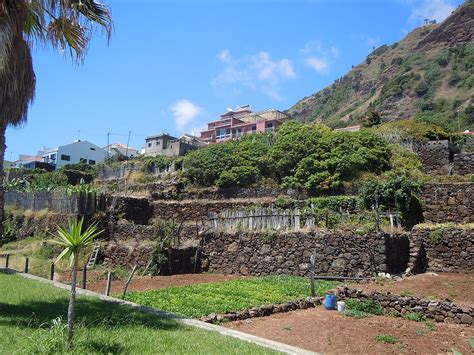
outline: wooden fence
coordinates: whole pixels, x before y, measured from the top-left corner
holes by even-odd
[[[214,213],[210,213],[210,219],[213,230],[263,230],[267,229],[287,231],[292,230],[297,231],[301,229],[301,214],[299,209],[289,210],[282,210],[271,207],[264,207],[251,210],[231,211],[225,211],[220,214]],[[306,227],[314,228],[315,222],[314,218],[310,217],[306,219]]]
[[[96,212],[98,208],[98,197],[95,192],[66,194],[65,192],[60,192],[56,191],[50,192],[27,192],[7,191],[4,196],[6,206],[18,207],[27,210],[37,211],[47,209],[54,212],[61,213],[66,213],[91,214]]]
[[[322,223],[328,226],[328,216],[307,213],[302,215],[299,208],[292,210],[285,210],[277,209],[272,206],[268,207],[256,208],[251,210],[225,211],[220,214],[214,212],[209,215],[212,230],[219,231],[248,230],[263,230],[268,229],[286,231],[298,231],[302,229],[313,230]],[[389,219],[391,228],[397,227],[400,228],[400,219],[397,213],[387,212],[385,217]],[[344,223],[345,215],[350,216],[349,212],[343,213],[341,209],[339,223]],[[374,215],[374,219],[380,218]]]

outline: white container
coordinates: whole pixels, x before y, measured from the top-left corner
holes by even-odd
[[[344,312],[345,310],[345,302],[343,301],[338,301],[337,304],[337,311],[340,312]]]

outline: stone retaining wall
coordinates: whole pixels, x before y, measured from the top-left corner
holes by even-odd
[[[300,299],[281,304],[264,305],[264,306],[247,309],[241,311],[222,314],[211,314],[200,319],[202,321],[209,323],[219,323],[219,322],[243,320],[253,318],[269,316],[276,313],[284,313],[295,310],[302,309],[313,308],[322,304],[320,298],[315,298],[307,297],[309,298]]]
[[[407,235],[372,234],[360,236],[348,231],[320,230],[316,232],[274,233],[256,233],[244,232],[232,234],[228,233],[211,233],[206,235],[204,245],[202,260],[203,269],[208,271],[257,276],[279,274],[304,276],[309,274],[309,259],[314,248],[316,248],[316,273],[320,275],[359,276],[375,276],[378,272],[399,273],[405,271],[408,265],[409,247]]]
[[[425,222],[438,223],[452,222],[465,223],[474,222],[474,183],[439,183],[437,184],[427,184],[424,188],[421,194],[421,199],[423,207],[423,214]]]
[[[394,294],[377,292],[367,293],[360,290],[345,287],[337,291],[337,299],[347,299],[372,300],[380,303],[385,310],[398,312],[402,315],[409,313],[420,313],[429,319],[439,322],[458,324],[474,325],[474,307],[461,307],[448,301],[435,301],[409,296],[402,296]]]
[[[437,272],[474,272],[474,230],[467,230],[452,228],[442,228],[440,229],[420,229],[412,231],[410,235],[410,260],[409,265],[411,270],[417,273],[425,271],[426,269]]]
[[[450,158],[450,154],[449,143],[446,139],[441,141],[431,141],[421,145],[417,146],[414,150],[419,156],[423,167],[426,172],[430,174],[437,175],[446,175],[449,170]]]
[[[464,152],[460,154],[455,154],[454,157],[452,167],[453,165],[453,172],[454,174],[463,175],[467,175],[474,174],[474,152]]]

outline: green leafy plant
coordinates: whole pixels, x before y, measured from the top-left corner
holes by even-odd
[[[418,322],[422,322],[426,321],[426,317],[421,313],[417,312],[412,312],[414,313],[408,313],[402,316],[405,318],[409,320]]]
[[[346,301],[346,310],[351,310],[365,313],[371,315],[382,315],[384,314],[384,310],[380,303],[370,300],[358,300],[350,299]]]
[[[436,230],[432,230],[429,235],[430,241],[434,243],[438,243],[443,237],[443,233],[442,229],[434,229]]]
[[[55,261],[57,262],[64,258],[69,258],[72,266],[72,275],[70,295],[68,311],[68,316],[67,331],[68,329],[67,345],[68,349],[72,349],[72,344],[74,329],[74,313],[76,293],[76,285],[78,265],[78,259],[80,254],[91,247],[95,238],[103,232],[103,230],[98,230],[97,222],[90,225],[83,231],[84,217],[79,220],[69,220],[69,225],[68,229],[64,229],[59,226],[56,234],[51,234],[56,238],[49,242],[62,246],[64,249]]]

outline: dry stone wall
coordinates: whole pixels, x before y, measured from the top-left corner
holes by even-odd
[[[411,252],[409,266],[415,273],[427,270],[438,272],[474,272],[474,230],[468,230],[452,228],[443,228],[441,229],[419,229],[411,232],[410,239],[410,248]]]
[[[322,230],[317,232],[301,233],[284,233],[280,234],[264,233],[211,233],[205,236],[202,265],[204,270],[234,274],[251,275],[255,276],[275,274],[298,275],[302,276],[309,275],[309,258],[316,247],[316,273],[322,275],[357,276],[373,276],[380,272],[398,273],[405,271],[408,264],[408,238],[404,235],[372,234],[360,236],[348,231],[340,231]]]
[[[421,145],[415,147],[415,151],[419,156],[425,171],[430,174],[436,175],[440,174],[445,175],[449,171],[450,157],[449,143],[446,139],[441,141],[431,141]]]
[[[464,153],[454,155],[453,164],[453,172],[454,174],[463,175],[467,175],[474,174],[474,152],[462,152]]]
[[[423,214],[425,222],[438,223],[452,222],[461,223],[467,223],[474,222],[474,183],[446,183],[444,184],[427,184],[422,191],[421,198],[423,206]]]
[[[435,301],[409,296],[402,296],[394,294],[377,292],[367,293],[360,290],[345,287],[338,290],[337,295],[338,299],[347,299],[370,300],[378,302],[386,311],[395,311],[403,315],[410,313],[421,313],[426,317],[435,321],[453,324],[457,324],[474,325],[474,307],[461,307],[449,301]]]

